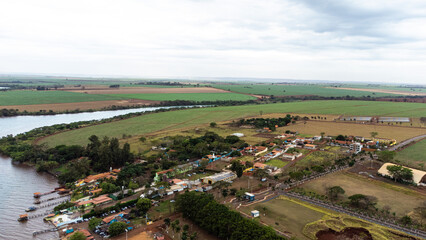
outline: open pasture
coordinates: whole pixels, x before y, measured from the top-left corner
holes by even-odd
[[[420,207],[426,199],[425,195],[421,193],[400,185],[392,184],[344,171],[342,172],[335,173],[313,180],[301,185],[301,187],[309,191],[313,191],[325,195],[327,187],[338,186],[342,187],[345,191],[345,198],[355,194],[362,194],[376,197],[378,201],[378,207],[382,209],[385,205],[390,207],[390,212],[395,212],[397,216],[403,216],[413,211],[416,207]]]
[[[377,102],[351,101],[308,101],[304,102],[297,102],[273,104],[253,105],[222,107],[217,107],[190,109],[148,114],[141,116],[114,122],[78,129],[57,134],[46,138],[41,141],[47,143],[52,146],[58,144],[78,144],[85,145],[89,136],[93,135],[115,137],[120,138],[123,134],[130,135],[141,135],[151,133],[162,130],[172,130],[190,128],[197,126],[205,126],[212,122],[220,122],[233,120],[241,118],[253,117],[258,116],[262,113],[280,113],[293,112],[327,114],[334,114],[340,110],[353,115],[357,115],[361,112],[367,112],[386,115],[392,115],[399,114],[397,108],[398,106],[406,108],[404,115],[426,115],[426,109],[419,110],[423,104],[409,103]],[[402,128],[404,132],[409,132],[410,128]],[[379,133],[379,137],[385,137],[387,135]],[[315,130],[322,133],[322,129],[318,128]],[[419,129],[414,129],[417,133],[419,136]],[[331,128],[329,132],[325,131],[327,134],[331,134]],[[338,133],[345,133],[343,130]],[[370,129],[365,132],[371,132]]]
[[[284,132],[286,130],[296,131],[301,134],[316,135],[320,135],[321,132],[323,132],[327,135],[336,136],[340,134],[344,135],[361,136],[369,138],[371,132],[376,132],[378,133],[377,137],[391,139],[395,139],[398,141],[402,141],[422,134],[426,134],[426,129],[415,128],[394,126],[380,125],[368,125],[351,123],[333,122],[307,121],[305,125],[304,123],[300,121],[296,123],[296,124],[280,128],[279,129],[280,132]]]

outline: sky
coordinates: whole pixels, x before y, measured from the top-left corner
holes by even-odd
[[[426,84],[426,1],[422,0],[271,0],[119,0],[60,0],[0,0],[0,73],[80,74],[85,75],[153,77],[200,77],[273,78],[315,80],[376,82]]]

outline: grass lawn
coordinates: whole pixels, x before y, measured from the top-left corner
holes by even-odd
[[[227,107],[216,107],[197,109],[190,109],[149,114],[124,120],[78,129],[54,135],[50,137],[43,139],[42,143],[46,142],[51,146],[63,144],[69,145],[74,144],[86,145],[88,141],[87,139],[92,135],[115,137],[120,138],[123,134],[132,135],[141,135],[163,130],[171,130],[187,128],[203,125],[206,126],[211,122],[216,122],[227,121],[235,119],[258,116],[261,112],[266,114],[271,113],[299,112],[304,113],[335,114],[339,112],[349,115],[365,115],[414,116],[426,116],[426,109],[424,104],[412,103],[378,102],[354,101],[306,101],[304,102],[298,102],[256,105],[233,106]],[[379,130],[379,137],[385,137]],[[318,131],[324,131],[321,129],[315,129]],[[399,111],[404,108],[404,112]],[[326,134],[331,134],[326,130]]]
[[[286,162],[278,159],[272,159],[269,161],[265,162],[265,164],[279,168],[281,168],[288,164],[290,162]]]
[[[42,91],[20,90],[15,91],[0,91],[0,106],[15,105],[27,105],[42,104],[61,103],[82,102],[97,101],[116,100],[125,99],[125,97],[112,96],[104,95],[88,94],[71,92],[59,91]]]
[[[395,159],[400,161],[402,165],[404,165],[419,169],[423,169],[425,167],[424,164],[426,164],[426,139],[423,140],[418,142],[413,145],[410,146],[401,151],[396,153]]]
[[[326,188],[333,186],[341,186],[345,191],[345,198],[354,194],[362,194],[377,197],[379,209],[385,206],[389,206],[391,208],[390,212],[395,212],[399,216],[403,216],[414,210],[414,208],[421,206],[426,199],[426,196],[420,193],[405,187],[388,183],[347,172],[338,172],[308,182],[300,186],[307,190],[314,191],[320,194],[325,194]]]
[[[315,151],[310,154],[297,162],[295,166],[300,169],[304,169],[307,167],[314,165],[331,164],[332,162],[335,158],[335,154],[330,152],[324,151]]]
[[[373,94],[373,92],[338,89],[327,88],[332,86],[330,85],[316,85],[308,84],[288,85],[266,84],[241,84],[235,85],[213,84],[212,87],[235,92],[254,94],[265,95],[283,96],[302,95],[306,95],[331,96],[335,97],[340,96],[354,96],[358,97],[367,96],[375,97],[384,96],[396,96],[395,94],[383,93],[377,92]]]
[[[129,99],[140,99],[144,100],[163,101],[183,100],[192,101],[214,101],[221,100],[225,101],[229,100],[236,101],[240,101],[253,100],[257,98],[247,95],[235,93],[165,93],[163,94],[110,94],[110,96],[119,97]]]

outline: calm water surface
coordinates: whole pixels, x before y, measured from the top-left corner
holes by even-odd
[[[57,233],[46,233],[33,237],[32,232],[52,228],[53,226],[43,222],[43,217],[31,219],[24,223],[17,222],[17,219],[20,214],[24,214],[27,207],[34,206],[33,192],[48,192],[59,186],[55,177],[45,173],[37,173],[34,168],[23,165],[12,164],[11,158],[0,156],[0,240],[43,239],[58,239]],[[35,128],[57,124],[66,123],[70,123],[79,121],[98,120],[112,117],[129,113],[152,111],[162,108],[174,108],[172,107],[152,107],[148,108],[130,109],[122,110],[93,112],[89,113],[63,114],[44,116],[23,116],[0,118],[0,137],[6,136],[10,134],[14,135],[26,132]],[[41,209],[29,213],[29,215],[43,213],[53,209],[53,206]],[[45,199],[58,195],[55,193],[41,198]],[[50,202],[56,202],[59,200],[54,200]]]

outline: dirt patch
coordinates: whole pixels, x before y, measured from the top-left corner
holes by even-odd
[[[133,99],[128,100],[120,100],[98,101],[86,102],[64,103],[45,104],[27,105],[16,105],[2,106],[2,108],[13,109],[17,109],[20,111],[37,112],[41,110],[45,110],[47,111],[51,110],[56,112],[57,111],[64,111],[68,110],[70,111],[78,109],[81,110],[85,110],[92,109],[96,110],[108,107],[115,105],[116,106],[143,106],[157,104],[161,102],[157,101],[141,100]]]
[[[82,89],[76,90],[68,90],[66,91],[93,94],[140,94],[159,93],[157,94],[166,93],[222,93],[229,92],[224,90],[206,87],[188,88],[162,88],[140,87],[125,87],[121,88],[96,88],[88,89],[80,90]]]
[[[269,138],[273,138],[278,135],[276,134],[261,133],[257,133],[259,134],[254,135],[255,137],[264,138],[271,139]]]
[[[342,232],[337,232],[331,229],[319,231],[316,235],[317,239],[320,240],[373,240],[372,236],[367,229],[361,228],[345,228]]]
[[[331,89],[351,90],[356,91],[375,92],[385,93],[394,94],[404,95],[413,96],[426,96],[426,93],[415,92],[401,91],[395,90],[377,89],[373,89],[355,88],[341,88],[327,87]]]

